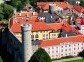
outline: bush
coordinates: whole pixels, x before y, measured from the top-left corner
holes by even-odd
[[[50,56],[48,54],[44,49],[40,48],[33,54],[33,55],[29,61],[30,62],[51,62]]]

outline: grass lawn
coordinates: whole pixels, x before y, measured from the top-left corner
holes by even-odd
[[[81,60],[77,60],[67,61],[65,62],[84,62],[84,59],[79,59]]]

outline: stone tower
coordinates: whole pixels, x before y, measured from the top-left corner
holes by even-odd
[[[22,39],[23,51],[23,62],[28,62],[30,59],[32,55],[32,47],[31,36],[31,32],[32,26],[29,24],[23,24],[22,26],[21,24],[22,35]]]

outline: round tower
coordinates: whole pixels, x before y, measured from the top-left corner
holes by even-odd
[[[22,39],[23,51],[23,62],[28,62],[30,59],[32,55],[32,47],[31,36],[31,32],[32,26],[29,24],[23,24],[22,26],[21,24],[22,35]]]
[[[49,12],[51,13],[55,13],[56,11],[56,5],[53,3],[49,5]]]

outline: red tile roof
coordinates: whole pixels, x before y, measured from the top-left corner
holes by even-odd
[[[52,30],[57,30],[62,28],[62,23],[52,23],[48,24],[48,27],[49,25]]]
[[[36,22],[34,21],[30,21],[26,22],[24,18],[19,20],[18,18],[15,19],[18,19],[13,21],[18,21],[20,23],[14,23],[11,28],[12,31],[15,32],[21,32],[21,27],[20,26],[21,24],[25,24],[29,23],[32,24],[32,31],[36,31],[49,30],[55,30],[62,29],[62,30],[67,32],[71,31],[77,34],[80,34],[76,29],[71,27],[68,23],[65,22],[61,23],[53,23],[47,24],[44,22],[40,21]],[[17,29],[14,28],[17,27]]]
[[[75,10],[81,13],[84,13],[84,8],[78,5],[75,5],[74,8]]]
[[[50,46],[59,45],[60,43],[69,42],[74,42],[72,43],[77,42],[84,42],[84,36],[80,35],[82,36],[78,35],[80,36],[75,36],[64,38],[59,38],[55,39],[51,40],[53,39],[49,40],[45,40],[41,41],[40,45],[38,46],[41,47],[45,47]]]
[[[42,22],[27,22],[30,24],[32,24],[32,31],[40,31],[43,30],[41,31],[46,30],[50,30],[50,28],[46,23]],[[15,32],[21,32],[21,24],[19,23],[15,23],[17,24],[13,24],[11,28],[12,31]],[[26,23],[26,24],[27,24],[28,23]]]
[[[76,22],[80,24],[80,25],[84,25],[84,18],[80,17],[79,16],[76,20]]]
[[[77,34],[78,35],[82,35],[80,32],[71,26],[66,22],[64,22],[64,24],[62,26],[62,30],[66,32],[70,32],[70,31]]]
[[[53,3],[60,7],[64,8],[62,9],[67,9],[71,7],[72,6],[68,3],[64,2],[37,2],[37,6],[40,8],[47,9],[49,8],[49,4]]]
[[[21,26],[20,28],[21,24],[17,23],[15,24],[13,24],[10,29],[11,29],[12,32],[21,32]]]
[[[67,9],[71,7],[72,6],[68,3],[64,2],[56,2],[55,4],[58,6],[64,8],[62,9]]]

